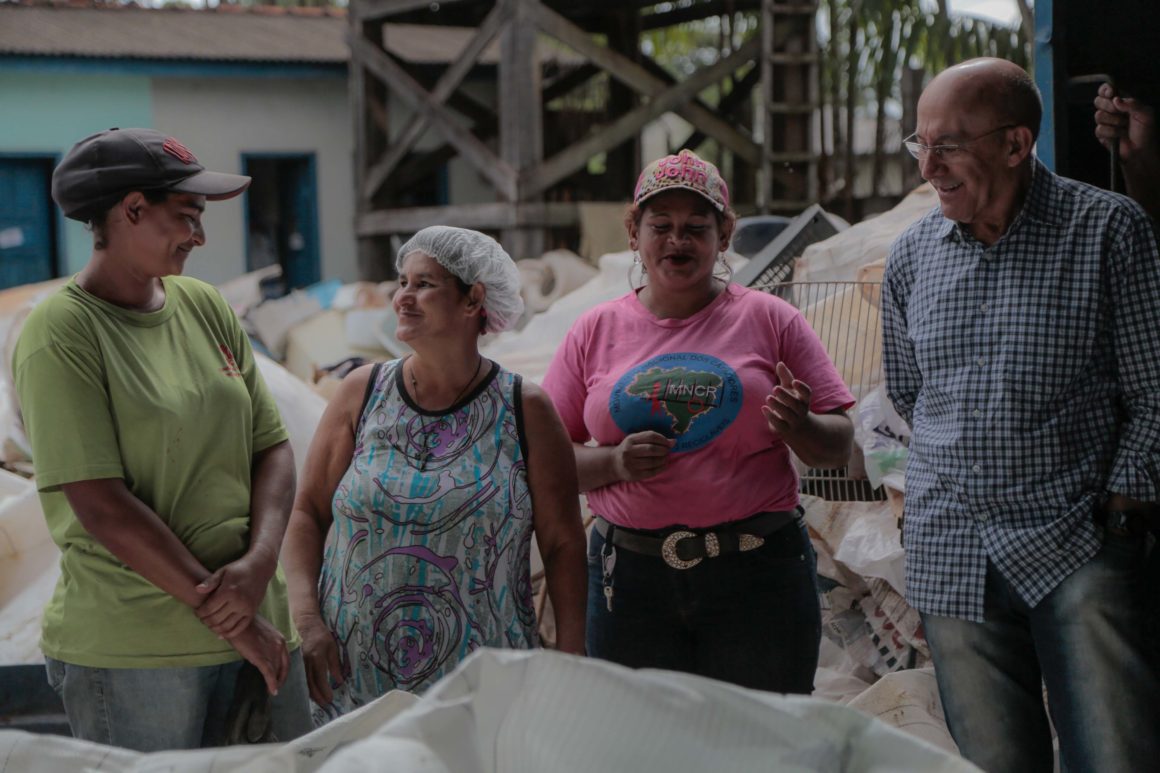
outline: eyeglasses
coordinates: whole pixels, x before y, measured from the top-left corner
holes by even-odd
[[[924,159],[928,153],[933,153],[939,159],[945,161],[954,159],[966,146],[979,141],[998,132],[1015,127],[1015,124],[1006,124],[962,143],[955,144],[925,145],[912,139],[917,136],[916,132],[902,142],[909,153],[918,160]]]

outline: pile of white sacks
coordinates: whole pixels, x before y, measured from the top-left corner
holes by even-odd
[[[409,773],[586,773],[593,771],[656,771],[666,773],[777,771],[784,773],[975,773],[979,770],[962,759],[856,711],[829,701],[759,692],[689,675],[650,670],[634,671],[600,661],[546,652],[481,650],[419,698],[397,691],[304,737],[287,744],[144,754],[63,738],[52,738],[15,731],[0,732],[0,758],[8,769],[31,773],[80,773],[96,769],[110,773],[220,773],[402,771]]]

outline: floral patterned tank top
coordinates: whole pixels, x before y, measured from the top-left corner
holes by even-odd
[[[538,645],[529,566],[532,532],[532,504],[527,482],[520,377],[494,364],[485,380],[454,407],[436,414],[416,407],[403,387],[401,359],[382,365],[376,373],[357,431],[352,461],[332,498],[333,524],[327,536],[319,587],[322,616],[338,642],[345,683],[324,713],[333,716],[373,700],[393,688],[420,692],[449,672],[470,653],[479,647],[530,648]]]

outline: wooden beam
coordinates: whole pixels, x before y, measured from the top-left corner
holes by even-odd
[[[521,176],[521,190],[524,196],[540,193],[584,166],[592,156],[613,148],[640,131],[645,125],[707,88],[755,57],[760,50],[760,40],[754,38],[746,43],[729,57],[698,71],[688,79],[672,87],[624,115],[595,134],[578,142]]]
[[[387,109],[385,102],[376,95],[367,95],[366,113],[373,121],[374,125],[383,138],[389,136],[389,121]]]
[[[702,131],[715,139],[739,157],[752,164],[759,163],[761,148],[747,133],[740,130],[727,121],[720,118],[713,110],[693,104],[686,104],[675,109],[674,112]]]
[[[590,63],[586,63],[555,79],[544,87],[542,97],[542,101],[545,106],[555,99],[565,96],[577,88],[586,83],[593,77],[601,72],[600,68]]]
[[[611,11],[634,10],[638,12],[657,3],[657,0],[586,0],[582,3],[554,3],[564,8],[571,19],[601,15]]]
[[[540,163],[543,158],[543,110],[541,102],[541,67],[537,50],[537,30],[529,16],[529,7],[537,0],[497,0],[512,9],[512,20],[502,32],[499,71],[499,141],[502,157],[517,173],[517,180],[524,170]],[[507,249],[516,259],[540,255],[543,251],[544,235],[542,230],[518,228],[504,230],[502,237]],[[535,199],[538,192],[525,191],[517,182],[518,201],[524,202]]]
[[[392,191],[406,191],[413,186],[418,185],[432,176],[440,173],[440,168],[456,157],[457,152],[450,144],[443,144],[437,148],[426,152],[417,152],[411,155],[400,164],[390,178],[391,187]]]
[[[353,56],[350,65],[350,90],[353,108],[355,165],[354,188],[356,195],[349,222],[352,230],[357,223],[358,216],[374,208],[376,202],[358,197],[371,162],[383,152],[386,135],[386,88],[375,80]],[[392,265],[379,259],[381,252],[373,239],[357,239],[356,244],[356,261],[359,278],[375,281],[387,279],[394,273]],[[350,39],[362,38],[372,45],[382,45],[383,24],[365,23],[352,19],[348,27]],[[382,119],[382,128],[378,123]]]
[[[515,170],[491,151],[488,147],[468,130],[461,126],[444,106],[438,103],[397,63],[381,49],[368,43],[365,39],[354,38],[351,43],[352,51],[365,67],[415,111],[425,114],[428,120],[466,160],[480,172],[507,201],[514,201],[517,197],[517,180]]]
[[[451,96],[478,59],[482,52],[495,36],[510,14],[510,9],[502,3],[497,3],[459,57],[448,67],[430,92],[433,103],[442,104]],[[383,157],[367,173],[362,195],[367,199],[372,198],[398,164],[421,136],[428,124],[428,116],[416,111]]]
[[[529,9],[536,25],[544,32],[560,41],[605,70],[613,77],[647,97],[653,97],[665,91],[668,86],[664,81],[648,72],[644,67],[596,42],[584,31],[541,3],[532,3]],[[753,165],[760,163],[761,149],[752,139],[706,108],[686,103],[673,111],[719,141],[723,145]]]
[[[576,226],[579,222],[579,208],[576,202],[490,203],[449,206],[414,207],[367,212],[359,217],[356,228],[359,237],[396,234],[409,234],[431,225],[447,225],[493,231],[515,228],[540,228]]]
[[[363,181],[369,161],[368,154],[368,144],[366,126],[366,99],[364,69],[358,61],[352,61],[349,66],[348,87],[348,96],[350,100],[353,137],[354,165],[354,174],[357,190],[363,190]],[[352,26],[351,33],[361,34],[356,26]],[[357,199],[355,207],[361,209],[361,199]]]
[[[445,143],[436,148],[425,152],[415,152],[400,163],[390,178],[392,189],[402,191],[438,172],[440,167],[455,157],[458,152],[449,144]],[[473,127],[475,135],[482,141],[486,142],[495,137],[498,131],[497,122],[494,116],[488,123]]]
[[[677,83],[676,79],[663,67],[654,60],[647,57],[642,57],[641,66],[651,74],[665,83],[666,87]],[[726,111],[724,102],[714,107],[707,104],[699,98],[690,99],[690,105],[704,110],[718,116],[723,115]],[[760,70],[757,63],[746,74],[746,78],[752,76],[754,71]],[[730,98],[727,94],[725,99]]]
[[[535,3],[530,9],[534,23],[542,31],[555,38],[603,69],[608,71],[611,75],[642,94],[649,94],[656,88],[656,79],[634,62],[604,46],[597,43],[585,32],[562,16],[540,3]]]
[[[367,21],[400,14],[416,10],[429,8],[432,4],[431,0],[355,0],[348,5],[348,12],[353,19]],[[462,1],[460,0],[440,0],[440,4],[450,4]]]
[[[447,98],[447,105],[454,111],[460,114],[477,126],[482,124],[497,122],[497,107],[486,103],[462,89],[458,89]]]
[[[761,104],[769,104],[775,101],[773,90],[773,66],[770,56],[775,49],[775,36],[773,0],[763,0],[761,16],[759,23],[759,35],[762,42],[762,55],[760,60],[761,78]],[[767,113],[762,116],[762,152],[758,170],[755,203],[759,214],[768,214],[771,209],[771,198],[773,187],[773,166],[771,155],[774,145],[772,134],[771,115]]]
[[[742,102],[749,98],[755,86],[761,81],[761,66],[755,66],[740,80],[735,82],[733,90],[722,98],[717,108],[717,113],[728,114]],[[704,142],[707,136],[704,132],[696,129],[678,147],[695,149]]]

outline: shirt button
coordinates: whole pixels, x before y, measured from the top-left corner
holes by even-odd
[[[988,520],[988,515],[984,512],[982,512],[977,515],[977,518],[980,522],[984,522]]]
[[[979,358],[978,356],[977,362],[978,366],[983,367],[985,366],[987,361],[985,357],[980,356]]]
[[[982,470],[981,465],[977,464],[976,464],[972,466],[972,471],[976,473],[980,473]]]
[[[980,311],[985,313],[989,311],[989,304],[987,303],[982,303],[980,306]]]
[[[982,417],[982,411],[979,409],[975,409],[972,413],[973,417],[977,419]]]

